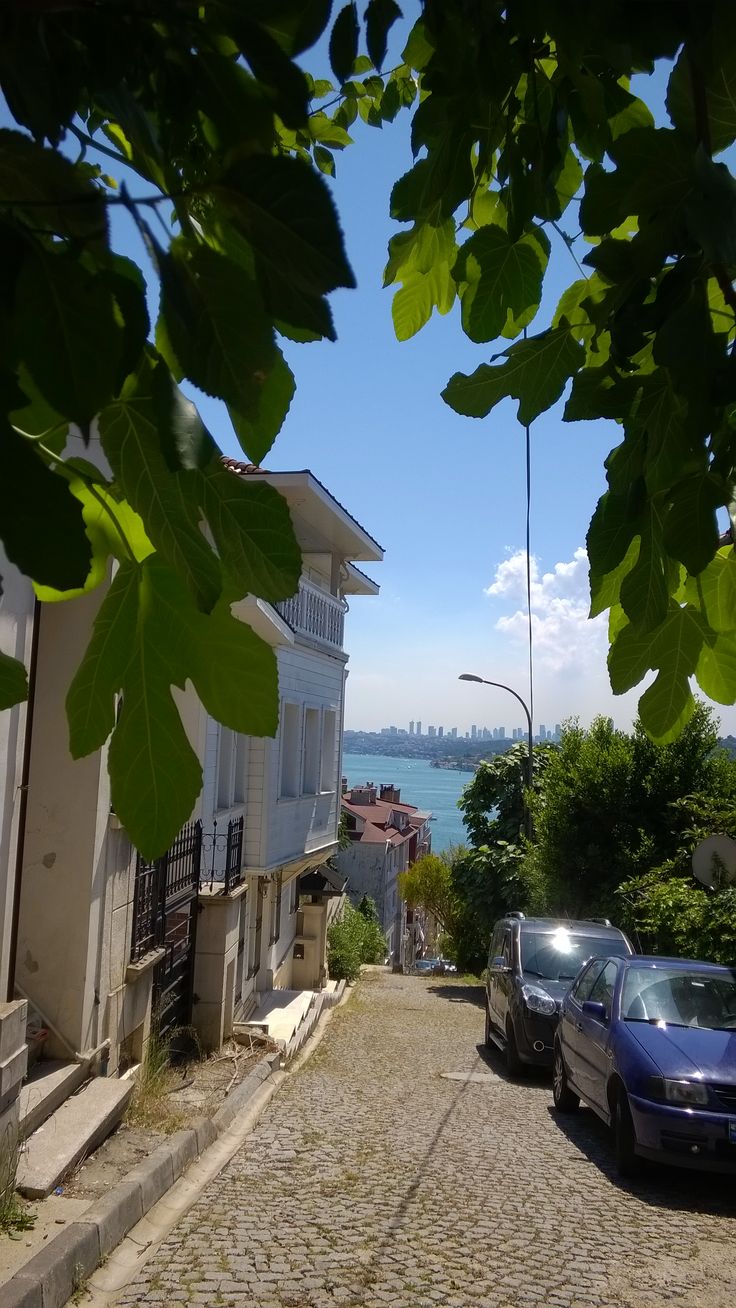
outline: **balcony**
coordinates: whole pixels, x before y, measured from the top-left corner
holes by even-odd
[[[295,633],[332,649],[343,650],[344,617],[347,607],[346,602],[305,581],[301,581],[297,594],[287,600],[276,603],[274,607]]]

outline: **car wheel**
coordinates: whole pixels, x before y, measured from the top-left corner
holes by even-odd
[[[556,1110],[561,1113],[570,1113],[578,1110],[580,1103],[580,1097],[572,1091],[569,1085],[564,1060],[560,1046],[556,1043],[553,1070],[553,1098]]]
[[[640,1172],[641,1162],[635,1151],[636,1141],[635,1129],[625,1090],[621,1086],[616,1099],[613,1123],[617,1169],[620,1176],[627,1178],[635,1177]]]
[[[491,1028],[490,1015],[487,998],[486,997],[485,1010],[485,1034],[484,1041],[486,1048],[490,1048],[493,1046],[493,1042],[491,1038]]]
[[[506,1068],[510,1075],[517,1076],[521,1074],[525,1068],[519,1055],[517,1042],[512,1021],[509,1019],[506,1025],[506,1036],[505,1059]]]

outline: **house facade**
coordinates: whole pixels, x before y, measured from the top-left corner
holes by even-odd
[[[375,901],[383,930],[386,935],[389,957],[396,966],[413,962],[421,937],[419,922],[407,921],[407,910],[399,895],[397,877],[418,859],[431,851],[430,813],[401,802],[400,789],[390,784],[381,784],[379,789],[371,782],[348,789],[344,782],[341,803],[350,845],[339,852],[335,864],[347,878],[350,897],[356,903],[366,894]]]
[[[5,791],[0,809],[0,912],[2,981],[6,995],[28,999],[31,1029],[42,1034],[44,1054],[113,1074],[142,1058],[154,1013],[165,1031],[193,1025],[205,1049],[217,1047],[273,988],[317,990],[325,981],[325,933],[331,895],[300,894],[300,882],[336,851],[340,804],[340,750],[347,657],[343,627],[350,597],[377,594],[378,587],[355,566],[356,561],[380,561],[383,550],[310,472],[268,473],[227,459],[232,474],[266,480],[286,497],[304,559],[298,594],[278,606],[248,597],[233,610],[275,648],[279,676],[280,722],[275,739],[248,738],[231,732],[209,717],[191,688],[175,694],[188,736],[203,765],[204,786],[192,817],[164,857],[149,865],[132,847],[111,805],[105,748],[77,762],[69,754],[63,695],[85,648],[104,590],[67,604],[36,605],[29,585],[7,564],[0,613],[0,648],[24,659],[32,682],[29,702],[0,716]]]

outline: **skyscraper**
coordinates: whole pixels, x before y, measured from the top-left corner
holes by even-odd
[[[475,740],[477,736],[477,726],[472,724],[471,729],[471,740]]]
[[[421,737],[422,733],[422,723],[420,719],[416,723],[416,727],[415,734]]]
[[[437,734],[440,739],[444,736],[444,727],[439,725],[438,729]]]
[[[429,725],[427,731],[428,737],[434,738],[436,735],[436,729],[434,725]]]
[[[414,735],[414,721],[410,719],[409,726],[409,735],[412,736]]]

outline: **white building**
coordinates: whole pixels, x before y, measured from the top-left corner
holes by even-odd
[[[404,958],[406,930],[406,909],[399,895],[397,881],[398,875],[431,850],[430,813],[401,802],[400,790],[392,785],[381,784],[379,792],[371,782],[343,791],[342,806],[351,843],[336,856],[335,865],[347,879],[350,897],[356,904],[366,894],[375,901],[383,931],[386,935],[389,956],[396,965],[413,960]]]
[[[355,561],[380,561],[383,550],[309,471],[267,474],[227,460],[234,475],[265,479],[286,498],[304,559],[298,594],[276,607],[250,597],[235,608],[238,615],[274,646],[282,703],[276,739],[238,737],[208,717],[192,689],[176,696],[187,733],[204,766],[204,787],[191,820],[164,858],[150,865],[137,855],[111,809],[106,748],[75,762],[69,756],[63,697],[85,648],[105,588],[72,603],[35,605],[29,584],[0,559],[4,588],[0,611],[0,648],[24,659],[32,682],[29,702],[0,715],[0,749],[4,766],[4,790],[0,808],[0,975],[5,993],[25,996],[45,1034],[44,1053],[112,1074],[143,1055],[154,1009],[169,1028],[193,1022],[207,1048],[218,1045],[272,987],[317,989],[325,980],[325,931],[332,888],[317,870],[337,848],[341,735],[347,658],[342,636],[349,595],[375,595],[379,587],[354,566]],[[299,876],[313,871],[309,894],[300,901]]]

